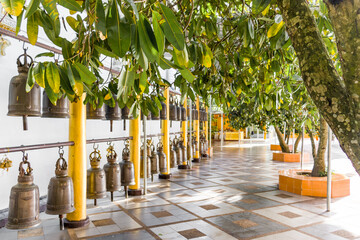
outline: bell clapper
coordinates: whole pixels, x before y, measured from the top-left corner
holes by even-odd
[[[113,192],[111,192],[111,202],[113,202]]]
[[[64,225],[63,216],[61,213],[59,216],[60,228],[60,230],[64,230]]]
[[[123,130],[126,131],[126,119],[124,119],[124,126]]]
[[[110,132],[113,132],[113,120],[110,120]]]
[[[94,199],[94,206],[97,206],[97,199]]]
[[[127,186],[123,187],[125,188],[125,198],[128,198],[128,187]]]
[[[28,130],[27,115],[23,115],[23,130],[26,131]]]

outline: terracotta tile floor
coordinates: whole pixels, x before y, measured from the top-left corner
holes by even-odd
[[[239,148],[238,143],[227,143],[221,150],[219,146],[215,146],[213,159],[204,160],[199,164],[193,164],[192,170],[182,170],[172,169],[173,178],[169,181],[156,179],[152,182],[148,182],[148,195],[125,199],[123,192],[116,192],[114,202],[110,203],[109,198],[99,200],[97,208],[93,206],[93,201],[89,200],[87,213],[92,224],[83,228],[60,231],[58,225],[58,219],[54,216],[41,213],[42,224],[36,228],[16,231],[12,230],[0,229],[0,236],[2,240],[20,239],[31,240],[96,239],[144,240],[153,239],[211,239],[215,240],[246,239],[277,239],[281,240],[334,239],[360,239],[360,179],[336,143],[332,147],[334,152],[332,164],[336,172],[343,173],[351,177],[351,196],[343,198],[332,199],[332,212],[326,212],[326,199],[300,196],[278,190],[277,183],[277,171],[282,169],[299,168],[299,163],[272,162],[272,154],[269,146],[270,142],[253,141],[252,143],[244,141]],[[312,163],[305,163],[304,168],[311,169]],[[308,142],[304,148],[310,153]]]

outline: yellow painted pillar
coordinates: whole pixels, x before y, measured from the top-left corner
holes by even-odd
[[[75,211],[66,215],[65,226],[71,228],[81,227],[89,224],[89,219],[86,214],[86,208],[87,166],[86,141],[86,105],[83,104],[86,95],[85,94],[76,102],[70,103],[69,135],[69,141],[73,141],[75,144],[69,147],[68,170],[68,175],[72,178],[73,182],[74,192],[74,203]]]
[[[187,147],[187,130],[188,126],[187,128],[188,121],[187,120],[182,122],[182,136],[184,140],[184,142],[183,142],[185,147]],[[187,114],[186,118],[186,120],[188,115],[189,115],[187,108],[187,97],[185,97],[184,104],[185,105],[183,105],[186,110],[186,116]],[[183,161],[183,165],[187,165],[187,161]]]
[[[140,152],[141,136],[140,134],[141,128],[140,113],[139,115],[136,119],[130,120],[129,132],[129,136],[132,136],[133,138],[130,142],[130,159],[133,163],[134,165],[135,179],[135,185],[131,186],[129,186],[129,190],[128,192],[130,196],[133,196],[142,195],[142,190],[140,186]]]
[[[207,121],[204,122],[204,126],[205,136],[206,140],[208,140],[208,134],[209,136],[208,132],[208,128],[209,130],[208,125],[209,122]],[[207,116],[208,114],[208,107],[206,107],[205,109]]]
[[[195,120],[194,121],[194,127],[195,135],[197,143],[195,148],[196,148],[194,159],[193,161],[195,162],[199,162],[200,160],[199,146],[200,142],[200,124],[199,118]],[[199,113],[198,116],[200,115],[200,103],[199,96],[196,100],[196,109],[198,112]]]
[[[162,127],[161,131],[163,135],[162,137],[163,149],[166,156],[167,162],[167,172],[162,172],[159,174],[159,178],[162,179],[168,179],[171,177],[170,168],[170,150],[169,137],[170,137],[169,133],[170,129],[169,120],[169,106],[170,92],[168,86],[164,91],[164,97],[166,98],[165,102],[166,106],[166,120],[161,120],[162,122]]]

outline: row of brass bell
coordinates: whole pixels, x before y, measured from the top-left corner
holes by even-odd
[[[206,110],[202,108],[200,108],[200,121],[205,122],[203,121],[208,121],[208,118]]]
[[[39,193],[39,187],[33,183],[32,169],[27,157],[24,153],[23,160],[20,164],[19,169],[18,183],[12,187],[10,195],[8,222],[6,227],[10,229],[21,229],[34,227],[40,224],[39,211],[40,206]],[[60,157],[56,163],[55,177],[51,178],[48,187],[48,195],[46,209],[46,214],[59,215],[60,219],[60,229],[64,230],[63,221],[63,214],[71,213],[75,210],[74,205],[74,192],[72,179],[67,174],[67,164],[63,156],[63,152],[59,151]],[[28,166],[24,170],[24,165]]]

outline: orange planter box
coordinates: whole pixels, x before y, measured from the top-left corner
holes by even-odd
[[[282,151],[280,145],[276,144],[271,144],[270,146],[270,150],[273,151]],[[290,150],[292,151],[293,147],[292,145],[289,145]]]
[[[273,152],[273,160],[277,161],[288,162],[300,162],[301,160],[301,154],[299,153],[289,153],[277,152]]]
[[[291,169],[289,170],[283,170],[279,171],[279,189],[285,191],[297,194],[306,196],[325,197],[327,196],[327,177],[311,177],[297,174],[300,172],[306,172],[310,173],[310,170]],[[331,196],[332,198],[348,196],[350,195],[350,179],[344,175],[340,174],[332,174],[331,187]]]

